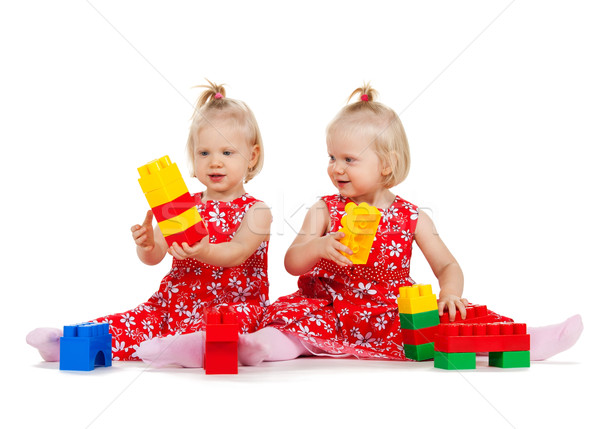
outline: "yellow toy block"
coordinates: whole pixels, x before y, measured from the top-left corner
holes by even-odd
[[[353,254],[349,255],[341,251],[341,253],[347,257],[355,264],[366,264],[369,257],[370,252],[381,216],[381,214],[377,208],[364,203],[359,204],[358,207],[355,203],[351,202],[345,205],[346,214],[341,219],[342,228],[341,230],[346,235],[339,241],[348,247],[352,250]]]
[[[172,182],[163,187],[158,188],[147,192],[145,192],[145,196],[151,208],[154,208],[162,205],[174,200],[184,194],[189,192],[185,183],[182,178],[181,182],[179,181]]]
[[[399,296],[397,300],[398,303],[399,313],[406,314],[413,314],[431,311],[438,309],[436,295],[432,293],[432,289],[431,285],[423,285],[417,284],[417,285],[402,287],[399,288]]]
[[[187,187],[179,170],[176,164],[172,163],[167,155],[148,163],[138,169],[140,176],[138,180],[143,191],[152,209],[153,208],[171,201],[188,192]]]
[[[183,213],[158,223],[158,225],[162,233],[165,237],[182,232],[191,227],[202,220],[196,207],[192,207]]]

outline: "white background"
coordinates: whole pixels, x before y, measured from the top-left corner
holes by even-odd
[[[600,85],[598,6],[593,1],[336,2],[111,2],[4,2],[0,8],[0,140],[2,144],[2,322],[8,335],[0,360],[12,399],[4,401],[0,420],[18,419],[25,428],[39,426],[49,419],[51,427],[122,427],[133,422],[152,427],[189,423],[230,425],[259,420],[264,426],[365,425],[372,418],[378,425],[425,422],[476,427],[571,425],[590,411],[591,398],[583,392],[584,382],[597,384],[598,240],[598,165]],[[306,359],[242,369],[237,377],[205,377],[202,370],[147,370],[143,364],[124,364],[87,374],[61,373],[55,364],[39,364],[39,355],[24,343],[26,332],[38,326],[60,326],[135,307],[155,291],[171,260],[151,268],[138,262],[128,228],[143,219],[147,204],[137,182],[137,167],[166,153],[185,170],[185,140],[194,103],[204,77],[227,84],[228,96],[246,101],[257,115],[265,143],[265,167],[245,189],[271,206],[274,217],[269,256],[272,300],[295,289],[295,279],[283,270],[283,256],[315,197],[336,191],[327,179],[324,129],[354,88],[369,80],[381,95],[379,100],[397,110],[408,134],[413,160],[409,178],[393,190],[418,206],[429,208],[439,232],[465,271],[465,297],[533,326],[555,323],[580,312],[587,328],[578,344],[571,350],[525,371],[487,369],[484,362],[477,371],[445,373],[431,369],[431,363],[366,362]],[[437,283],[422,256],[415,250],[412,274],[415,281]],[[191,177],[187,183],[193,193],[202,189]]]

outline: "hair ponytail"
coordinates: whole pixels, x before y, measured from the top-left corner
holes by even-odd
[[[215,103],[213,107],[223,107],[225,104],[225,98],[226,92],[223,84],[216,84],[207,79],[208,85],[198,85],[193,88],[208,88],[204,91],[203,91],[196,102],[195,111],[192,117],[205,105]]]
[[[364,83],[362,87],[357,88],[352,92],[348,98],[347,103],[351,101],[355,95],[359,96],[357,101],[351,104],[346,105],[349,112],[353,112],[360,111],[366,109],[373,111],[377,111],[377,107],[378,103],[375,101],[378,97],[379,93],[371,87],[370,81],[369,83]]]
[[[373,102],[377,98],[379,94],[376,90],[372,88],[370,82],[368,83],[364,83],[362,87],[357,88],[352,92],[347,101],[349,103],[355,95],[359,94],[359,101],[356,103],[367,102]]]

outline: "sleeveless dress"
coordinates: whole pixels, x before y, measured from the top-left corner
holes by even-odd
[[[299,277],[297,292],[280,298],[267,308],[261,327],[271,326],[299,338],[307,349],[314,354],[343,357],[351,356],[374,359],[407,360],[404,353],[396,300],[401,286],[409,286],[415,283],[410,276],[410,262],[415,231],[419,213],[416,206],[396,196],[390,207],[384,210],[380,209],[382,215],[367,263],[363,265],[341,266],[321,258],[311,271]],[[345,205],[352,200],[338,194],[322,197],[328,208],[330,219],[330,233],[341,229],[341,219],[345,213]],[[509,320],[498,315],[499,320]]]
[[[176,334],[183,334],[205,329],[203,310],[208,307],[232,306],[237,312],[240,325],[240,333],[249,333],[258,329],[265,307],[269,305],[268,290],[267,261],[268,241],[264,241],[250,257],[239,266],[226,268],[209,265],[190,258],[183,260],[174,259],[170,272],[162,279],[159,290],[152,295],[148,301],[131,310],[95,319],[91,322],[109,322],[112,339],[113,360],[139,360],[135,352],[140,343],[151,338]],[[195,195],[198,210],[208,230],[210,243],[218,243],[230,241],[239,227],[246,213],[258,200],[246,194],[230,202],[214,201],[201,202],[202,193]]]

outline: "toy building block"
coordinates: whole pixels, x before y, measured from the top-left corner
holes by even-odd
[[[164,156],[137,169],[140,175],[138,180],[155,217],[159,227],[169,246],[176,242],[180,244],[186,242],[191,246],[207,235],[207,230],[197,210],[193,196],[189,193],[182,176],[176,164],[171,162],[168,156]]]
[[[399,311],[399,313],[410,314],[420,313],[439,309],[438,308],[437,300],[435,294],[433,294],[431,285],[415,285],[411,286],[400,287],[399,292],[399,296],[397,300]]]
[[[339,241],[353,251],[352,255],[340,252],[355,264],[366,264],[371,250],[381,216],[381,214],[377,208],[366,203],[361,203],[357,206],[355,203],[351,202],[345,205],[346,214],[342,217],[341,222],[342,226],[341,231],[346,235]]]
[[[400,313],[400,321],[402,329],[416,330],[439,325],[439,314],[438,310],[431,310],[433,311],[421,312],[423,313],[408,314]]]
[[[439,325],[435,325],[430,327],[418,329],[406,329],[402,328],[401,334],[402,332],[403,342],[406,344],[419,345],[434,342],[434,338],[438,331]]]
[[[109,332],[109,323],[84,323],[82,324],[70,325],[64,326],[63,335],[60,339],[60,361],[59,366],[60,370],[92,371],[96,366],[101,366],[108,367],[112,365],[112,336]]]
[[[508,351],[504,352],[489,352],[489,365],[502,368],[515,368],[530,367],[530,351]]]
[[[437,368],[449,370],[457,370],[476,369],[476,353],[446,353],[438,351],[434,351],[434,367]]]
[[[409,344],[405,341],[403,345],[405,354],[406,357],[413,360],[420,361],[431,359],[434,357],[434,343],[432,342],[415,345]]]
[[[522,323],[503,323],[469,324],[460,323],[458,324],[441,324],[435,339],[435,352],[441,352],[440,359],[452,358],[453,354],[484,352],[490,352],[489,359],[489,365],[506,368],[529,367],[530,336],[526,332],[526,325]],[[446,364],[442,363],[433,365],[446,369],[462,369],[460,368],[445,368]]]
[[[451,323],[491,323],[496,320],[493,316],[489,316],[487,308],[485,305],[476,305],[470,304],[466,306],[466,319],[462,319],[459,312],[456,313],[455,320],[450,323],[448,311],[444,313],[440,318],[440,323],[444,324]]]
[[[399,287],[398,305],[400,321],[403,338],[403,344],[406,357],[419,361],[434,358],[434,338],[437,333],[438,326],[440,321],[436,296],[432,292],[431,285],[415,285]]]
[[[227,306],[223,306],[218,309],[212,308],[205,310],[206,330],[206,338],[204,362],[205,374],[238,374],[238,355],[237,351],[239,334],[238,335],[239,326],[236,313],[233,309]]]
[[[438,334],[435,338],[435,345],[437,350],[447,353],[460,352],[489,352],[522,351],[530,349],[530,337],[526,332],[526,325],[522,323],[493,323],[489,324],[446,324],[440,325]]]

